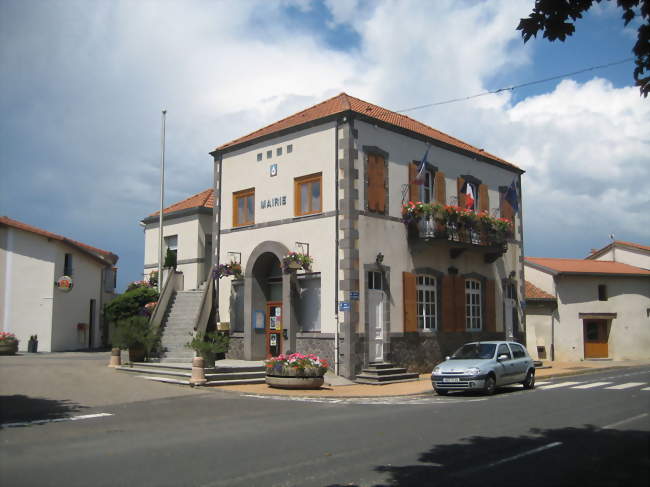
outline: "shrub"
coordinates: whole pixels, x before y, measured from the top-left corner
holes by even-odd
[[[227,353],[229,346],[229,337],[227,334],[216,332],[208,332],[206,333],[197,333],[190,342],[186,343],[186,347],[193,349],[198,355],[204,357],[207,355],[222,353]]]
[[[132,316],[118,321],[117,321],[114,333],[112,339],[112,346],[124,349],[132,348],[140,346],[144,346],[147,357],[150,353],[157,341],[157,336],[150,328],[148,318],[144,316]]]
[[[165,255],[164,264],[163,266],[166,268],[172,268],[176,269],[177,263],[177,253],[168,248]]]
[[[139,286],[127,291],[116,298],[106,305],[104,309],[107,321],[115,323],[127,318],[139,315],[144,313],[144,308],[147,303],[158,301],[159,294],[156,289],[148,286]]]

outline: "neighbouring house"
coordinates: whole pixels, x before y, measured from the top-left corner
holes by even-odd
[[[177,270],[183,273],[184,290],[196,289],[207,279],[211,266],[212,242],[212,219],[214,200],[212,189],[208,189],[163,209],[163,259],[168,249],[176,254],[177,264]],[[144,228],[144,273],[145,278],[158,269],[159,253],[159,212],[155,212],[142,220],[141,224]]]
[[[650,358],[650,271],[647,267],[650,256],[650,247],[624,242],[614,242],[584,259],[525,258],[527,346],[534,358],[564,361],[576,361],[586,359],[612,359],[617,360]]]
[[[0,220],[0,330],[14,333],[20,341],[19,350],[26,351],[30,336],[38,335],[38,350],[48,352],[98,348],[105,345],[108,331],[102,320],[103,305],[115,297],[116,277],[118,256],[112,253],[3,216]]]
[[[176,236],[180,269],[183,262],[196,263],[213,251],[213,264],[240,264],[243,272],[217,280],[218,319],[231,325],[230,357],[251,360],[289,352],[316,353],[332,361],[341,375],[352,378],[371,363],[389,361],[413,371],[430,371],[435,364],[467,340],[505,339],[526,340],[522,304],[524,293],[521,214],[512,207],[521,208],[521,168],[406,116],[342,93],[325,101],[214,149],[214,212],[207,206],[208,192],[194,196],[196,204],[182,202],[169,208],[169,217],[178,216],[178,229],[165,225],[164,236]],[[298,271],[287,269],[289,252],[307,253],[314,263]],[[146,247],[155,249],[156,230],[146,237]],[[154,214],[144,221],[147,233],[156,227]],[[186,228],[190,255],[182,255]],[[212,218],[212,229],[203,227],[201,217]],[[155,258],[147,257],[145,269],[153,268]],[[212,251],[203,237],[211,233]],[[190,280],[194,287],[205,275]]]

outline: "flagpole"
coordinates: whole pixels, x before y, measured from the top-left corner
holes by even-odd
[[[163,260],[163,217],[164,195],[164,171],[165,149],[165,132],[166,110],[162,110],[161,123],[161,153],[160,176],[160,199],[159,222],[159,249],[158,272],[158,289],[161,293],[163,285],[163,276],[162,272]]]

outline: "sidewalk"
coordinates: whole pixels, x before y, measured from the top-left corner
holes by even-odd
[[[320,390],[287,390],[270,388],[265,384],[240,385],[211,387],[206,389],[222,390],[257,395],[283,396],[324,397],[372,397],[429,394],[433,393],[429,374],[422,374],[417,381],[399,383],[383,385],[371,385],[351,383],[350,385],[335,385],[345,381],[333,375],[331,379],[326,375],[325,384]],[[580,374],[616,368],[650,365],[650,360],[644,361],[593,361],[571,362],[544,362],[543,368],[536,369],[536,379],[540,380],[555,377]]]

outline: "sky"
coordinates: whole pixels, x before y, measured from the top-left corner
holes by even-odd
[[[624,28],[620,11],[611,0],[598,4],[576,23],[576,34],[564,43],[535,38],[524,44],[515,26],[532,10],[533,1],[393,0],[89,1],[0,0],[0,214],[119,254],[118,290],[142,276],[144,238],[139,221],[159,208],[160,110],[167,109],[165,206],[211,187],[213,165],[209,152],[217,146],[342,92],[393,110],[399,110],[472,95],[631,58],[638,22]],[[631,62],[492,95],[403,113],[507,160],[526,170],[523,179],[524,244],[526,256],[580,258],[608,243],[610,233],[617,239],[650,245],[650,99],[644,100],[633,83]]]

